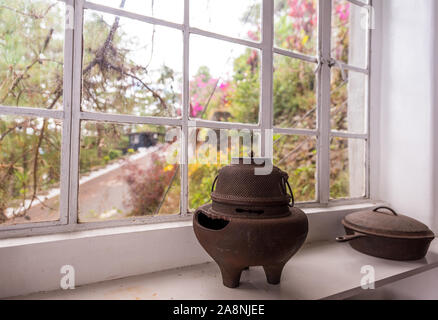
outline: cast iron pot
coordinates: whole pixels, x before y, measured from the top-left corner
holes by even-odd
[[[427,253],[430,243],[435,237],[434,233],[424,224],[416,220],[409,217],[397,214],[393,209],[386,207],[379,207],[373,210],[357,212],[346,216],[342,221],[347,235],[336,239],[339,242],[349,242],[352,248],[365,254],[385,259],[405,261],[422,259]],[[389,212],[382,212],[382,208],[388,211]]]
[[[222,168],[217,178],[216,191],[212,185],[212,197],[213,203],[199,207],[194,215],[193,226],[196,236],[201,245],[220,267],[224,285],[231,288],[238,287],[240,279],[241,272],[251,266],[263,266],[269,284],[276,284],[280,282],[281,274],[284,266],[303,244],[307,236],[308,228],[307,216],[299,209],[293,207],[293,200],[292,191],[287,181],[287,174],[275,167],[270,175],[260,176],[254,174],[255,163],[248,164],[240,163]],[[287,186],[291,194],[287,194]]]

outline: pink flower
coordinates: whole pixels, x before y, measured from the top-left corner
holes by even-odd
[[[250,39],[254,41],[259,41],[259,37],[257,33],[256,35],[256,33],[252,31],[248,31],[248,34],[247,32],[249,39]]]
[[[301,18],[310,16],[314,14],[315,12],[314,0],[289,0],[288,3],[290,8],[289,9],[288,15],[293,18]]]
[[[257,64],[258,60],[258,56],[257,51],[253,50],[250,56],[247,61],[247,64],[250,65],[251,65],[252,69]]]
[[[204,107],[200,104],[198,103],[200,102],[196,102],[194,106],[192,104],[191,107],[191,115],[192,117],[196,117],[200,111],[203,111]]]
[[[339,19],[344,22],[348,20],[350,12],[349,13],[350,5],[351,4],[347,3],[345,4],[340,4],[336,7],[336,11],[339,16]]]
[[[200,88],[204,88],[208,85],[206,83],[202,81],[198,81],[197,84],[198,87]]]
[[[290,9],[288,15],[292,17],[298,17],[300,14],[298,6],[298,0],[289,0],[288,3],[290,7]]]
[[[229,89],[230,84],[225,82],[223,82],[220,84],[220,88],[223,92],[227,91],[228,87]]]
[[[197,76],[195,79],[197,87],[201,88],[205,88],[207,85],[207,84],[205,81],[204,83],[205,75],[201,74],[202,75]]]
[[[208,82],[209,85],[216,85],[217,81],[217,79],[213,78],[211,78]]]

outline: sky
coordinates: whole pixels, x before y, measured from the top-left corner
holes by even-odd
[[[248,8],[262,1],[259,0],[190,0],[190,25],[194,27],[235,37],[247,38],[247,31],[253,28],[250,24],[245,25],[241,20]],[[150,58],[151,54],[152,25],[128,19],[122,19],[121,26],[125,32],[139,39],[146,49],[136,51],[135,61],[144,61],[140,64],[148,64],[150,69],[155,69],[165,64],[178,72],[182,72],[183,41],[182,32],[171,28],[157,26],[154,40],[153,59]],[[218,40],[214,40],[192,34],[190,49],[190,72],[191,76],[195,74],[199,67],[204,65],[209,67],[213,77],[221,77],[225,78],[232,73],[233,58],[239,56],[247,47]],[[177,23],[183,23],[184,9],[184,0],[126,0],[125,10]],[[118,8],[121,0],[89,0],[95,3]],[[114,16],[106,14],[101,14],[109,25],[113,23]],[[155,4],[152,12],[152,2]]]

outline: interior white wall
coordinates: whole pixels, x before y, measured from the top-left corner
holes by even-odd
[[[432,58],[431,64],[434,68],[434,77],[432,90],[434,93],[434,104],[432,114],[430,121],[433,130],[432,135],[434,137],[432,146],[433,150],[433,162],[434,166],[432,178],[432,192],[433,202],[432,209],[435,210],[434,221],[434,228],[436,232],[438,229],[438,162],[438,64],[435,58],[438,57],[438,1],[433,1],[434,9],[433,7],[434,17],[434,25],[432,31],[434,42],[434,52]]]
[[[380,114],[379,134],[380,138],[379,155],[378,195],[381,200],[389,202],[396,210],[421,220],[438,231],[434,214],[437,192],[434,188],[438,158],[434,148],[437,144],[437,127],[435,119],[437,115],[435,111],[436,93],[434,89],[436,77],[435,59],[435,38],[434,31],[436,14],[435,10],[436,6],[435,0],[383,0],[381,4],[382,15],[381,28],[381,43]]]

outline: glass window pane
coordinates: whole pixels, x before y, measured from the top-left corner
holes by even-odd
[[[121,9],[135,13],[169,21],[179,23],[183,23],[184,9],[184,1],[182,0],[135,0],[90,0],[90,2],[115,8]]]
[[[189,165],[188,169],[189,205],[189,209],[195,209],[204,204],[210,202],[210,194],[212,184],[220,168],[230,164],[232,158],[247,157],[251,155],[253,149],[255,157],[260,155],[260,146],[258,142],[260,138],[259,132],[247,130],[216,130],[204,128],[190,128],[189,133]]]
[[[356,133],[366,133],[366,115],[367,113],[366,100],[367,102],[366,91],[368,76],[361,73],[345,70],[346,81],[343,80],[341,71],[336,68],[332,68],[331,93],[331,126],[332,130],[345,131]]]
[[[274,81],[273,86],[274,102],[274,124],[276,127],[289,128],[299,128],[314,129],[316,126],[316,78],[314,72],[315,64],[281,55],[274,55]]]
[[[219,121],[250,123],[258,123],[260,96],[260,54],[258,50],[239,45],[200,36],[191,36],[190,67],[190,84],[191,104],[190,117]]]
[[[8,116],[2,115],[0,121],[0,226],[27,223],[59,220],[60,215],[59,211],[61,140],[62,122],[57,120],[38,118]]]
[[[333,138],[330,147],[330,158],[331,162],[330,175],[330,196],[332,199],[349,198],[357,198],[365,196],[365,185],[366,165],[365,161],[366,157],[366,140],[356,139]]]
[[[367,24],[368,10],[359,6],[353,4],[346,0],[333,0],[332,19],[332,57],[338,60],[351,65],[366,68],[367,66],[367,54],[366,50],[367,46],[367,39],[368,28]]]
[[[64,36],[64,26],[65,4],[59,1],[49,0],[0,0],[0,105],[35,107],[50,109],[63,109],[62,94],[63,90]]]
[[[99,221],[121,219],[136,216],[147,216],[180,213],[180,172],[178,159],[179,143],[177,138],[180,130],[161,126],[143,125],[129,125],[83,121],[81,127],[80,176],[79,189],[79,222]],[[174,133],[170,140],[166,134]]]
[[[181,112],[182,72],[182,35],[180,31],[169,28],[151,25],[146,23],[102,13],[86,10],[84,20],[84,45],[83,96],[82,109],[88,111],[138,115],[139,116],[158,116],[177,117]],[[113,34],[110,30],[116,30]]]
[[[294,51],[310,55],[316,55],[317,46],[318,28],[317,15],[318,17],[317,6],[317,0],[274,0],[274,30],[275,34],[274,39],[275,45],[280,48]]]
[[[289,182],[293,190],[296,203],[297,202],[302,202],[315,201],[316,171],[316,139],[313,137],[290,135],[274,135],[274,165],[285,171],[289,174]]]
[[[190,26],[221,34],[237,38],[242,38],[259,42],[260,41],[261,21],[261,10],[262,0],[241,0],[237,1],[231,0],[190,0]]]

